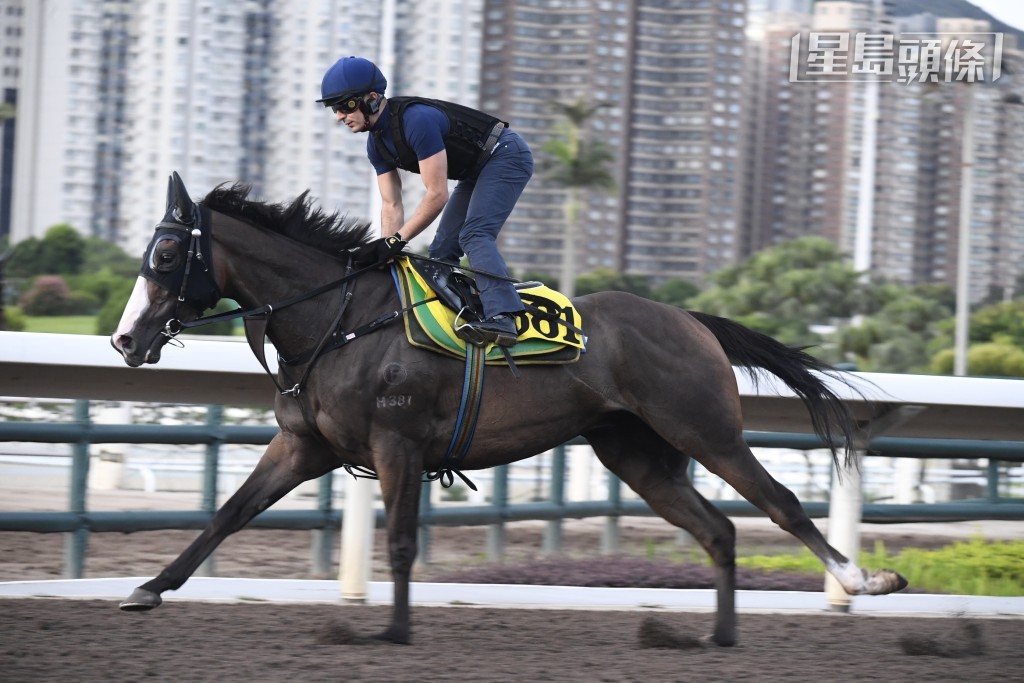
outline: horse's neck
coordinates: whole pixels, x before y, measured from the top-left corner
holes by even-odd
[[[279,306],[345,277],[345,268],[339,261],[313,248],[280,236],[249,228],[247,233],[243,230],[232,230],[230,235],[222,233],[218,240],[218,252],[226,269],[227,280],[224,284],[224,296],[233,299],[245,309],[254,309],[269,305],[274,308],[270,316],[267,333],[275,347],[284,355],[296,355],[315,345],[328,332],[327,327],[340,311],[345,294],[349,291],[352,305],[347,307],[342,322],[345,328],[364,323],[382,314],[393,289],[388,287],[386,271],[372,271],[320,295],[285,306]]]

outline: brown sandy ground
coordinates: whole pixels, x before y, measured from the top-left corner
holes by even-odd
[[[835,614],[795,615],[741,614],[739,645],[729,649],[699,643],[712,626],[710,613],[489,609],[465,607],[415,608],[413,646],[382,644],[364,637],[385,627],[389,608],[373,606],[251,603],[231,604],[171,602],[150,613],[122,613],[109,602],[44,599],[0,599],[0,671],[5,682],[236,681],[476,681],[585,681],[589,683],[628,681],[1004,681],[1015,677],[1023,664],[1019,620],[944,618],[889,618]]]

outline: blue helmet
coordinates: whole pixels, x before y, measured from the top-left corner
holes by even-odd
[[[387,81],[380,69],[372,62],[362,57],[348,56],[339,60],[329,68],[323,78],[321,88],[322,98],[316,101],[323,103],[325,107],[329,107],[343,99],[372,92],[384,94],[387,86]]]

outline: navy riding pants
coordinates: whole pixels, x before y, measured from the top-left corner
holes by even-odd
[[[496,246],[497,236],[533,174],[534,162],[532,153],[526,142],[515,131],[505,130],[497,142],[488,160],[476,178],[461,180],[451,192],[429,251],[430,257],[456,264],[466,254],[473,269],[508,277],[507,267]],[[477,283],[486,318],[504,312],[518,312],[523,310],[523,305],[512,283],[475,273]]]

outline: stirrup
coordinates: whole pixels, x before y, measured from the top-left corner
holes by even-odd
[[[453,330],[457,336],[461,339],[477,346],[483,346],[491,341],[478,331],[468,326],[472,322],[478,322],[481,320],[472,321],[463,317],[467,313],[475,317],[478,317],[476,313],[467,307],[463,307],[458,312],[453,323]]]

